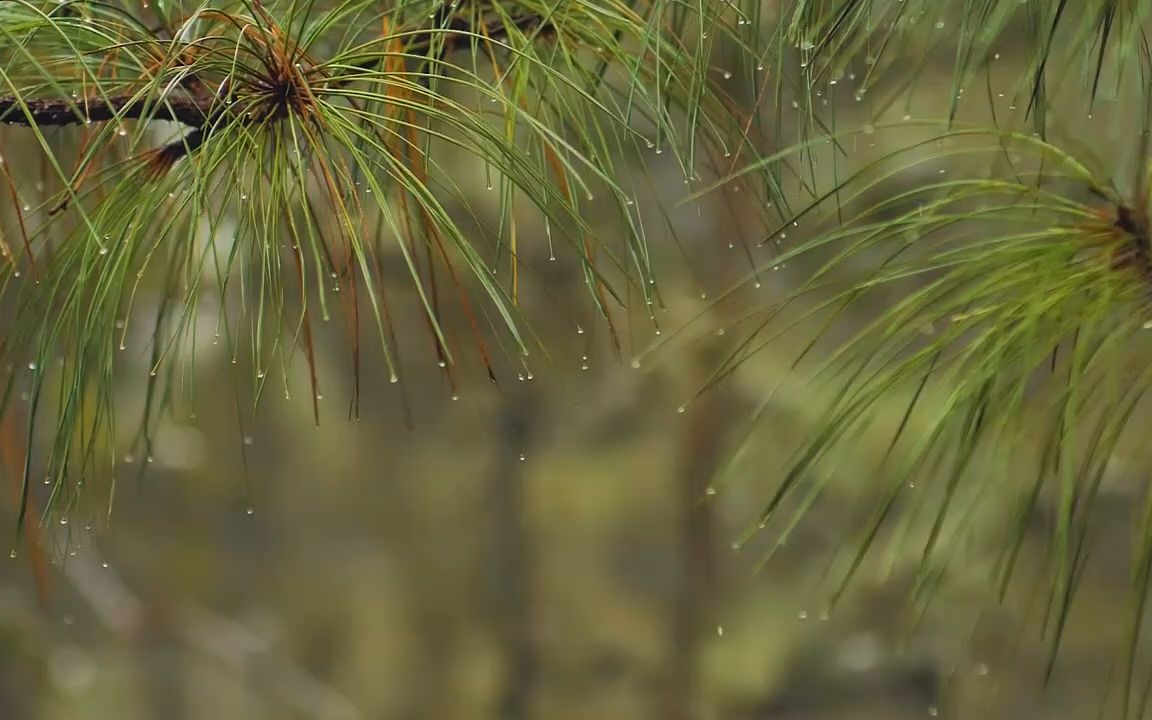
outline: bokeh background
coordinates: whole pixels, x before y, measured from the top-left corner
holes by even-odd
[[[472,719],[896,720],[922,718],[1094,718],[1117,668],[1130,577],[1125,566],[1129,498],[1122,461],[1102,504],[1103,530],[1049,680],[1043,589],[1030,584],[1028,571],[1045,561],[1042,526],[1021,552],[1022,579],[1001,603],[987,593],[988,566],[1001,550],[995,539],[959,544],[929,608],[923,614],[903,602],[920,558],[915,542],[868,565],[831,611],[828,569],[840,559],[869,488],[863,461],[843,457],[836,481],[766,564],[764,542],[739,543],[779,480],[779,464],[815,420],[813,391],[787,368],[797,340],[769,346],[713,391],[695,396],[740,333],[703,332],[651,355],[636,369],[629,360],[661,338],[641,311],[625,319],[624,353],[618,358],[591,311],[580,268],[565,257],[550,261],[542,227],[527,218],[521,232],[526,247],[525,305],[549,355],[504,365],[498,386],[490,384],[475,359],[464,358],[453,387],[439,367],[400,257],[389,268],[403,348],[401,383],[392,384],[378,354],[366,355],[357,420],[348,419],[353,390],[347,344],[337,321],[318,331],[321,424],[314,426],[303,360],[292,366],[287,390],[273,382],[254,416],[241,407],[249,372],[207,339],[196,346],[197,392],[164,417],[151,455],[131,446],[148,370],[148,312],[160,295],[143,293],[117,381],[125,436],[111,518],[95,512],[41,528],[49,552],[46,572],[25,549],[0,565],[0,718],[19,720],[171,718]],[[679,206],[686,189],[673,159],[653,156],[620,159],[635,172],[637,198],[662,275],[659,324],[665,335],[682,326],[726,328],[757,302],[748,289],[729,303],[714,304],[715,294],[758,266],[763,293],[784,293],[803,277],[803,267],[774,267],[758,211],[734,188]],[[941,115],[951,91],[951,56],[944,41],[914,93],[885,109],[853,96],[854,66],[818,96],[816,106],[834,106],[841,126]],[[1090,141],[1120,167],[1126,121],[1106,97],[1091,121],[1063,116],[1058,132]],[[1023,121],[1016,84],[1022,65],[1008,44],[988,77],[999,122]],[[30,197],[39,192],[35,156],[18,128],[4,130],[4,152]],[[839,171],[859,166],[928,129],[856,137]],[[474,208],[496,217],[481,169],[462,160],[453,169],[462,187],[475,186]],[[762,411],[750,449],[722,487],[711,485]],[[25,421],[17,410],[5,423],[4,442],[20,444]],[[219,314],[210,290],[199,309],[208,338]],[[790,114],[764,108],[786,138],[799,136]],[[991,119],[984,96],[961,109],[968,119]],[[462,339],[468,326],[448,311],[449,327]],[[987,472],[1012,473],[1010,462],[995,460]],[[15,527],[11,503],[4,505],[3,527]],[[923,179],[911,172],[887,190]]]

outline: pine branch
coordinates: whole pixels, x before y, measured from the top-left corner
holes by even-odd
[[[29,127],[56,127],[121,120],[166,120],[178,122],[192,128],[203,128],[211,118],[215,98],[208,96],[196,97],[188,95],[161,99],[136,94],[107,97],[87,97],[71,101],[59,99],[30,99],[0,95],[0,123]],[[437,49],[434,35],[440,33],[484,36],[487,40],[500,41],[507,39],[513,27],[523,32],[536,31],[547,34],[554,32],[552,24],[542,17],[531,15],[514,18],[511,23],[476,23],[459,15],[447,16],[443,7],[435,19],[436,28],[420,34],[408,44],[407,52],[428,52],[434,59],[441,60],[456,47],[455,37],[446,38]],[[383,58],[377,58],[357,67],[362,70],[375,68],[383,62]]]

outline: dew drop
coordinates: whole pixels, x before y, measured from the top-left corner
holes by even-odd
[[[718,493],[717,492],[716,488],[714,486],[710,486],[705,491],[706,495],[710,496],[714,496]]]
[[[717,625],[716,629],[718,637],[723,637],[724,633],[724,629],[722,625]]]
[[[246,510],[246,515],[250,516],[254,515],[254,507],[249,506]]]

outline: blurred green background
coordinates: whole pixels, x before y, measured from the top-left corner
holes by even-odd
[[[868,459],[842,458],[842,473],[768,564],[758,538],[734,550],[778,480],[774,470],[813,417],[812,391],[786,371],[791,346],[769,347],[716,390],[692,400],[738,332],[708,333],[632,365],[628,359],[658,338],[640,311],[628,322],[624,358],[614,358],[602,324],[592,318],[580,269],[565,258],[550,262],[543,230],[527,218],[521,232],[529,252],[524,303],[550,356],[534,358],[493,387],[473,358],[464,360],[454,389],[437,363],[400,258],[390,270],[403,351],[402,383],[392,384],[379,356],[365,357],[359,420],[348,420],[352,386],[348,348],[338,321],[318,332],[322,424],[313,426],[304,362],[297,358],[288,388],[270,382],[254,420],[237,421],[237,386],[246,376],[223,347],[204,339],[196,348],[195,406],[183,401],[163,421],[151,456],[130,449],[148,372],[149,294],[139,299],[118,379],[124,437],[113,512],[42,529],[52,562],[41,587],[27,551],[0,565],[0,719],[13,720],[175,718],[474,719],[895,720],[921,718],[1095,718],[1114,668],[1127,600],[1124,469],[1108,487],[1098,552],[1080,587],[1080,599],[1047,686],[1043,588],[1030,585],[1027,571],[1043,563],[1042,531],[1022,552],[1023,581],[999,604],[986,593],[987,567],[1000,548],[993,540],[959,544],[933,604],[921,618],[902,601],[919,556],[914,542],[867,567],[832,613],[826,573],[857,522]],[[675,207],[685,188],[671,158],[634,158],[640,206],[663,274],[660,325],[667,333],[698,316],[703,327],[724,328],[744,311],[737,303],[712,306],[711,295],[750,271],[748,247],[769,294],[795,285],[804,268],[773,268],[758,215],[737,191],[714,194],[695,204]],[[913,99],[888,109],[886,119],[937,114],[945,108],[951,73],[946,52]],[[880,120],[847,82],[826,91],[845,127]],[[753,412],[768,401],[750,453],[715,494],[708,491],[720,465],[731,457]],[[29,195],[39,192],[34,159],[20,161],[22,131],[7,129],[0,138]],[[848,167],[909,139],[908,131],[853,144]],[[496,216],[481,169],[461,164],[459,185],[476,187],[476,207]],[[990,81],[1010,91],[1014,75],[1010,47]],[[199,310],[208,339],[218,316],[211,291]],[[657,201],[668,203],[687,262],[667,231]],[[1091,132],[1118,135],[1105,102]],[[1016,110],[1011,96],[995,100],[1001,120]],[[468,336],[464,318],[449,318],[459,339]],[[6,504],[3,527],[15,527],[11,504]],[[988,471],[1011,473],[999,460]]]

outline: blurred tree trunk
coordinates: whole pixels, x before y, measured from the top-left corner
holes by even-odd
[[[713,510],[707,491],[725,457],[727,435],[745,408],[732,377],[714,386],[687,405],[681,417],[677,484],[679,500],[678,555],[681,559],[680,585],[672,609],[672,665],[667,705],[662,717],[671,720],[692,720],[700,716],[703,704],[700,696],[698,672],[703,633],[715,628],[715,604],[718,582],[717,534]],[[746,275],[752,266],[752,256],[746,251],[752,246],[745,236],[739,218],[747,215],[744,197],[729,196],[711,205],[709,238],[717,244],[699,258],[698,270],[721,288]],[[727,359],[731,344],[717,336],[701,343],[688,359],[688,389],[694,393],[705,387],[718,367]],[[720,300],[710,309],[718,329],[738,319],[738,306]],[[729,238],[737,238],[744,251],[729,243]]]
[[[676,595],[672,621],[673,663],[665,717],[675,720],[689,720],[698,716],[700,705],[697,671],[702,633],[713,610],[715,590],[717,582],[716,531],[711,504],[706,502],[706,491],[722,458],[724,441],[736,405],[731,389],[725,385],[710,391],[691,404],[684,413],[681,428],[679,484],[679,555],[682,559],[680,586]],[[711,367],[709,358],[716,353],[704,351],[693,359],[693,382],[702,386]]]
[[[532,444],[538,434],[539,415],[533,393],[515,388],[505,397],[499,420],[499,435],[495,461],[490,480],[494,537],[491,562],[491,576],[495,584],[494,592],[506,665],[504,691],[499,703],[499,717],[503,720],[527,720],[535,681],[532,630],[535,612],[532,595],[531,558],[527,536],[525,470]]]

